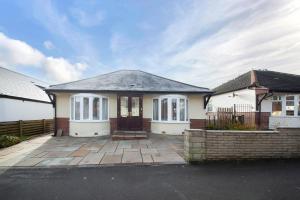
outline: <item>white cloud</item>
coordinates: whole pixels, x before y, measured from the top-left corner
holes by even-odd
[[[71,13],[73,17],[77,20],[80,25],[84,27],[92,27],[100,25],[104,19],[104,15],[103,12],[99,11],[100,10],[90,13],[92,12],[87,12],[81,9],[77,8],[73,8],[72,10],[71,8]]]
[[[150,57],[144,59],[148,64],[148,66],[169,66],[160,71],[162,73],[167,72],[168,76],[175,79],[203,86],[214,87],[238,75],[254,68],[260,68],[291,73],[296,73],[300,74],[300,60],[299,56],[300,48],[300,3],[296,0],[270,1],[266,0],[244,1],[223,1],[211,3],[208,0],[206,4],[195,0],[193,4],[179,6],[175,10],[175,18],[162,33],[156,44],[151,46],[151,52]]]
[[[67,59],[63,58],[59,58],[49,57],[46,56],[38,50],[32,47],[26,43],[22,41],[10,38],[0,32],[0,65],[7,67],[33,67],[38,68],[42,70],[49,81],[61,82],[65,82],[79,79],[82,73],[86,69],[86,65],[83,63],[70,63]]]
[[[48,40],[47,40],[43,42],[44,47],[49,50],[51,50],[55,48],[54,44],[50,41]]]

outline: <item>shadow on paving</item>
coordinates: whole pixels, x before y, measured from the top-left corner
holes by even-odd
[[[107,137],[78,138],[70,137],[53,137],[50,135],[43,136],[32,139],[0,151],[0,167],[41,167],[64,166],[78,166],[101,165],[135,164],[181,164],[185,163],[183,156],[183,136],[167,136],[150,134],[150,138],[143,140],[127,140],[113,141]]]
[[[241,199],[245,200],[262,199],[300,199],[300,162],[296,160],[290,161],[281,161],[230,163],[216,163],[204,164],[196,166],[192,165],[172,165],[150,166],[127,166],[80,168],[46,168],[10,169],[4,172],[0,176],[0,193],[3,199],[41,200],[54,199],[70,199],[74,200],[79,199],[142,199],[146,200],[155,199],[177,200],[178,199],[193,199],[197,200],[201,199],[230,200]]]

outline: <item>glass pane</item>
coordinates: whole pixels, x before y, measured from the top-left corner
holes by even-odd
[[[172,99],[172,120],[175,120],[176,122],[177,118],[177,99]]]
[[[74,97],[72,97],[71,100],[71,120],[74,120]]]
[[[299,98],[298,105],[298,116],[300,116],[300,96],[297,98]]]
[[[286,113],[287,116],[294,116],[294,110],[287,110]]]
[[[84,120],[89,119],[89,98],[85,97],[83,99],[83,118]]]
[[[108,99],[107,98],[103,98],[102,101],[102,120],[107,120],[108,118]]]
[[[180,121],[185,121],[185,99],[180,99]]]
[[[288,96],[287,95],[286,100],[290,100],[294,101],[294,96]]]
[[[121,109],[120,113],[122,117],[127,117],[128,115],[128,97],[126,97],[122,96],[121,98],[120,96],[120,111]]]
[[[275,102],[272,102],[272,115],[275,116],[280,116],[282,112],[282,103],[279,101]]]
[[[188,99],[186,99],[186,121],[188,121],[188,117],[189,115],[188,111],[189,111],[188,107],[189,103],[188,105]]]
[[[80,120],[80,97],[75,97],[75,120]]]
[[[100,120],[100,112],[99,105],[100,107],[99,103],[100,105],[100,99],[97,97],[93,99],[93,120]]]
[[[163,121],[167,121],[168,119],[168,100],[169,99],[165,98],[161,100],[161,120]]]
[[[139,113],[139,97],[132,97],[131,104],[131,108],[132,116],[137,116],[141,115]]]
[[[159,119],[158,108],[159,110],[158,105],[158,99],[153,99],[153,120],[159,120],[158,117]]]

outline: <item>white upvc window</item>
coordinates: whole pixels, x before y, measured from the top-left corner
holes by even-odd
[[[108,97],[92,94],[87,94],[81,93],[83,94],[76,94],[71,96],[70,101],[70,117],[71,121],[86,122],[108,121],[108,108],[109,107],[108,103]]]
[[[281,116],[282,114],[282,97],[280,96],[273,96],[272,99],[272,116]]]
[[[300,105],[299,107],[300,101],[300,96],[298,95],[274,95],[272,98],[272,116],[289,116],[293,117],[300,116]]]
[[[153,121],[164,122],[187,122],[188,120],[188,100],[186,96],[182,95],[164,95],[153,98],[152,107],[153,108],[152,119]]]

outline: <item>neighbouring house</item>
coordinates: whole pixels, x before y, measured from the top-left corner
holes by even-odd
[[[63,130],[63,134],[78,137],[89,137],[101,135],[108,135],[120,130],[125,131],[143,131],[161,134],[181,135],[185,129],[194,128],[203,128],[205,125],[205,109],[204,107],[206,95],[213,93],[209,89],[195,86],[183,83],[138,70],[121,70],[110,73],[101,75],[95,77],[57,85],[53,85],[46,89],[47,92],[53,94],[56,100],[56,128]]]
[[[235,105],[247,105],[251,108],[251,112],[256,112],[256,121],[266,128],[274,129],[280,127],[300,127],[300,109],[299,105],[300,97],[300,75],[291,74],[265,70],[252,70],[213,89],[214,93],[210,99],[207,108],[207,112],[216,112],[218,108],[231,107]],[[261,122],[263,117],[268,119]]]
[[[49,97],[43,89],[48,86],[47,83],[41,81],[33,78],[10,70],[2,67],[0,67],[0,122],[14,121],[23,120],[32,120],[49,119],[53,119],[54,115],[54,110]]]

